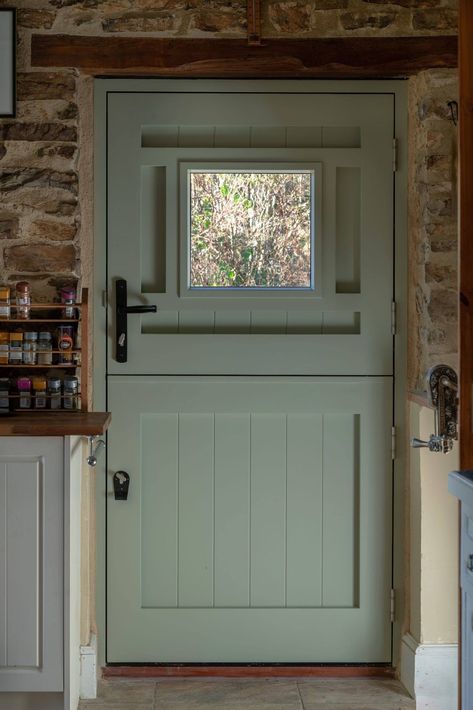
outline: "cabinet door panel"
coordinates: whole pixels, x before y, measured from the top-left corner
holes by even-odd
[[[35,438],[5,437],[0,440],[0,521],[2,532],[0,543],[0,691],[63,691],[63,439],[48,437]]]

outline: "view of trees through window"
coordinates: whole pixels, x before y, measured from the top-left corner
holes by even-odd
[[[208,172],[190,171],[190,214],[191,248],[190,287],[219,288],[311,288],[311,172]]]

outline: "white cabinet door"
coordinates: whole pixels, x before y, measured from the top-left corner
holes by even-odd
[[[0,691],[63,691],[63,509],[64,443],[61,437],[5,437],[0,440]]]

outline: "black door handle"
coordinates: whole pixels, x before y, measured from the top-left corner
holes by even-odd
[[[123,279],[116,279],[116,358],[117,362],[122,363],[127,362],[127,318],[128,314],[145,313],[155,313],[157,309],[156,305],[127,306],[127,281]]]

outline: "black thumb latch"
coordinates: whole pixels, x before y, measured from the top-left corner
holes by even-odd
[[[113,475],[113,480],[114,494],[115,500],[127,500],[128,496],[129,487],[130,481],[130,477],[128,473],[124,471],[118,471]]]

